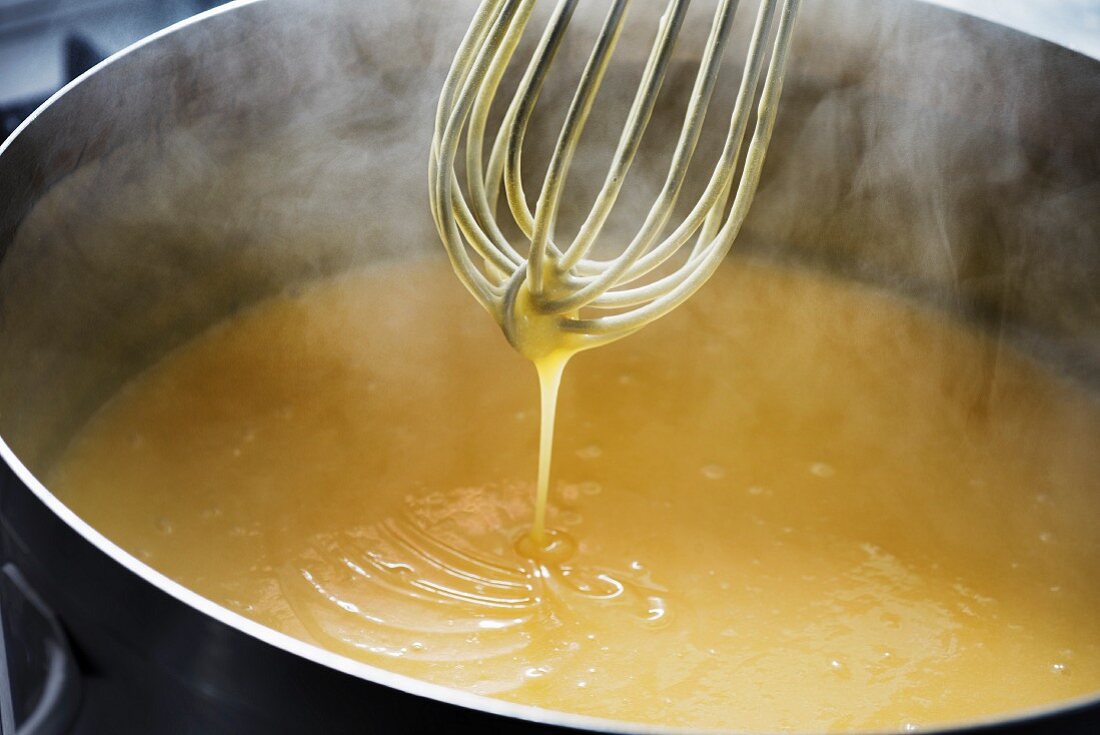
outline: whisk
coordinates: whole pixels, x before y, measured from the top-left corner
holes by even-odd
[[[497,320],[510,342],[535,361],[558,349],[570,353],[619,339],[666,314],[690,297],[715,271],[734,242],[754,197],[776,115],[799,0],[760,0],[725,141],[701,195],[680,222],[670,221],[695,152],[729,38],[738,0],[718,0],[666,178],[636,234],[619,244],[615,258],[591,258],[642,143],[691,0],[671,0],[660,19],[655,39],[601,188],[571,243],[557,242],[555,232],[563,190],[577,147],[622,30],[631,0],[612,0],[568,108],[532,211],[521,177],[524,141],[539,95],[576,9],[577,0],[559,0],[530,56],[485,157],[491,107],[528,26],[536,0],[482,0],[457,52],[439,98],[429,169],[431,209],[453,267],[468,290]],[[502,190],[521,243],[510,242],[495,211]],[[743,160],[740,152],[763,75],[752,136]],[[694,238],[690,251],[675,268],[662,267]],[[465,138],[462,179],[455,166]]]
[[[521,178],[523,143],[541,91],[577,5],[577,0],[559,0],[527,64],[484,159],[490,112],[503,77],[514,60],[536,0],[483,0],[459,47],[440,96],[429,165],[429,190],[433,215],[453,267],[469,291],[497,319],[510,343],[537,366],[541,390],[540,444],[535,519],[524,553],[545,558],[569,551],[565,536],[548,536],[545,525],[556,398],[565,364],[575,352],[622,338],[679,306],[713,274],[734,242],[754,196],[774,122],[799,0],[784,0],[773,37],[778,0],[761,0],[725,142],[703,191],[687,215],[674,226],[670,221],[697,146],[731,29],[737,0],[718,0],[666,179],[638,232],[609,259],[590,257],[600,238],[650,120],[691,0],[669,0],[603,184],[571,243],[558,243],[555,230],[565,183],[583,131],[623,27],[629,0],[613,0],[571,100],[532,212]],[[525,242],[516,247],[505,234],[495,212],[502,189],[513,223]],[[740,152],[763,73],[754,133],[743,160]],[[658,270],[695,237],[691,250],[677,267]],[[464,189],[455,165],[465,136]],[[772,51],[764,69],[770,39]]]

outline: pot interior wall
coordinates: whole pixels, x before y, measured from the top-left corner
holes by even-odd
[[[472,4],[266,1],[234,9],[150,43],[92,75],[41,114],[0,157],[0,383],[0,433],[34,472],[41,472],[75,429],[126,379],[211,323],[295,283],[385,259],[442,256],[425,198],[427,154],[437,90]],[[1100,183],[1100,70],[1096,63],[1045,43],[959,15],[915,3],[823,0],[806,4],[765,179],[737,250],[824,268],[917,296],[1028,345],[1089,382],[1100,372]],[[624,109],[644,44],[626,47],[608,82],[607,107]],[[691,71],[677,65],[652,130],[671,138]],[[641,161],[631,184],[646,202],[663,174],[660,156]],[[547,88],[545,108],[562,109],[573,82],[562,76]],[[536,147],[527,170],[534,189],[542,155]],[[733,85],[726,85],[714,109],[728,110]],[[599,179],[579,176],[580,200]],[[585,51],[578,42],[566,55],[575,62]],[[633,213],[628,206],[617,226],[628,227]],[[681,63],[699,46],[683,43]],[[700,157],[718,141],[708,133]],[[547,114],[545,131],[558,123]]]

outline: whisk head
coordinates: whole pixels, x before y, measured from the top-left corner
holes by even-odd
[[[619,339],[672,310],[695,292],[717,268],[733,244],[753,198],[775,120],[799,0],[760,0],[725,140],[718,157],[702,163],[693,160],[729,39],[738,0],[718,0],[665,180],[635,236],[617,244],[615,256],[606,260],[592,255],[606,250],[600,238],[643,140],[691,0],[670,0],[659,22],[655,38],[606,175],[592,205],[571,242],[558,242],[555,229],[565,184],[577,147],[623,28],[630,0],[609,0],[609,7],[570,103],[533,207],[521,182],[524,142],[542,88],[574,15],[578,0],[559,0],[529,57],[521,59],[517,50],[530,22],[536,0],[482,0],[454,58],[439,100],[429,168],[429,186],[433,217],[457,275],[480,303],[497,319],[512,344],[533,359],[550,345],[568,344],[571,351]],[[678,197],[692,165],[711,172],[703,191],[685,215],[672,221]],[[523,73],[497,128],[490,133],[490,111],[507,70],[522,63]],[[503,227],[496,210],[502,192],[514,227]],[[742,147],[755,103],[757,109],[752,136],[743,156]],[[516,243],[505,235],[505,228],[523,233]],[[668,265],[677,252],[682,254],[674,269]],[[456,167],[463,148],[462,176]]]

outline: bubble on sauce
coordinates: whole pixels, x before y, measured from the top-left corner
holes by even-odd
[[[157,519],[155,526],[159,532],[165,535],[172,534],[174,531],[174,524],[167,518],[162,517]]]
[[[902,732],[917,732],[920,730],[920,726],[918,724],[911,722],[907,722],[902,725]]]
[[[1047,544],[1051,544],[1056,541],[1056,537],[1054,533],[1050,531],[1041,531],[1038,536],[1040,541]]]
[[[656,596],[648,596],[646,600],[648,607],[645,618],[646,622],[652,624],[659,624],[667,621],[668,614],[667,603],[662,597]]]
[[[1051,672],[1058,675],[1069,675],[1069,668],[1065,663],[1061,662],[1056,662],[1051,665]]]
[[[541,678],[550,672],[552,668],[546,665],[526,668],[523,675],[529,679],[536,679]]]
[[[526,558],[543,563],[559,564],[569,559],[575,554],[577,547],[575,539],[566,532],[556,529],[546,529],[543,539],[535,539],[531,534],[526,532],[520,535],[515,544],[515,551]]]
[[[833,477],[836,473],[836,469],[827,463],[819,462],[811,464],[809,470],[812,475],[823,479]]]
[[[594,460],[599,458],[603,455],[603,450],[599,445],[591,444],[577,450],[575,453],[578,458],[585,460]]]
[[[354,603],[343,600],[338,600],[334,600],[338,606],[344,610],[351,613],[360,613],[360,608],[356,605]]]
[[[559,501],[565,505],[572,505],[580,498],[580,490],[578,486],[574,484],[565,484],[559,486],[556,490],[555,494],[557,495]]]
[[[752,485],[747,488],[747,494],[754,496],[758,496],[770,495],[771,491],[764,487],[757,485]]]
[[[603,488],[600,483],[593,481],[583,481],[576,486],[582,494],[592,496],[600,494],[602,492]]]
[[[576,512],[566,511],[560,514],[559,518],[562,524],[569,526],[576,526],[581,524],[583,520],[582,516]]]
[[[701,468],[700,473],[706,478],[712,480],[718,480],[722,479],[726,476],[727,472],[725,468],[718,464],[707,464]]]

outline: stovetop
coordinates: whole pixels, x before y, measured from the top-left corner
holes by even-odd
[[[0,0],[0,140],[6,138],[25,117],[60,87],[110,54],[170,24],[219,4],[225,0]]]

